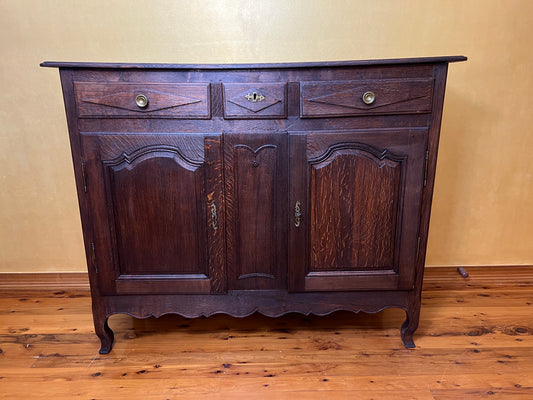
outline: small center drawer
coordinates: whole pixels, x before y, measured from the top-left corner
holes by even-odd
[[[286,98],[287,86],[285,82],[276,82],[272,83],[223,83],[224,107],[224,119],[238,119],[287,118],[287,103]]]
[[[301,117],[324,117],[390,114],[427,113],[431,111],[432,102],[433,78],[423,78],[421,79],[391,79],[375,80],[322,82],[324,81],[301,82]]]
[[[209,119],[211,114],[210,107],[210,83],[126,83],[96,82],[74,82],[74,87],[79,117],[111,117],[156,118],[160,117],[177,118]]]

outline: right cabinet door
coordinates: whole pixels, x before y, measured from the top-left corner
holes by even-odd
[[[290,132],[290,199],[291,213],[289,235],[289,290],[294,291],[321,291],[395,289],[408,289],[413,286],[418,244],[421,198],[425,175],[427,128],[400,128],[392,130],[383,129],[344,131]]]

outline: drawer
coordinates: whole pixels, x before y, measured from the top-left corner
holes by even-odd
[[[126,83],[96,82],[73,82],[79,117],[95,117],[162,118],[183,118],[210,119],[210,83]]]
[[[274,83],[223,83],[224,109],[224,119],[238,119],[287,118],[287,86],[285,82],[276,82]]]
[[[301,100],[301,117],[326,117],[388,114],[427,113],[431,111],[432,104],[433,78],[424,78],[422,79],[392,79],[374,80],[340,81],[327,82],[323,81],[307,82],[301,82],[300,86]]]

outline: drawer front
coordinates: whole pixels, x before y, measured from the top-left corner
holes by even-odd
[[[95,117],[162,118],[180,118],[209,119],[211,114],[210,109],[210,83],[124,83],[92,82],[74,82],[74,88],[78,110],[78,116],[83,117]]]
[[[324,117],[390,114],[427,113],[431,111],[433,86],[433,79],[429,78],[422,79],[395,79],[323,82],[302,82],[300,87],[301,99],[301,117]]]
[[[287,118],[287,91],[285,82],[274,83],[223,83],[224,107],[224,118],[229,119],[236,119]]]

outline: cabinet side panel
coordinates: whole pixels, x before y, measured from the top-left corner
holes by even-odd
[[[96,263],[94,245],[99,239],[95,234],[94,223],[95,217],[92,211],[89,198],[101,195],[99,192],[92,191],[90,194],[87,190],[86,163],[91,153],[82,142],[79,130],[79,120],[77,114],[73,82],[78,72],[70,69],[60,68],[60,74],[71,148],[81,219],[87,264],[91,288],[93,304],[93,309],[101,307],[100,298],[100,293],[104,291],[110,292],[114,290],[114,284],[112,271],[99,271]]]
[[[426,185],[422,194],[422,202],[420,224],[420,250],[418,256],[416,272],[416,289],[413,293],[415,303],[420,302],[420,298],[427,246],[430,216],[434,186],[441,125],[448,68],[448,64],[443,63],[434,65],[435,83],[433,101],[433,109],[428,138],[428,154],[426,178]]]

